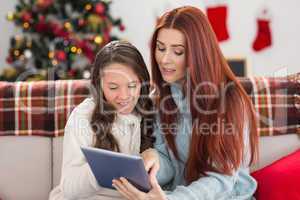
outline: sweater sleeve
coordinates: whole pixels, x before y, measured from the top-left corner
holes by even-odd
[[[256,181],[250,176],[248,168],[244,164],[248,163],[249,156],[246,155],[244,159],[245,159],[241,167],[230,176],[218,173],[212,172],[207,172],[207,176],[199,179],[193,182],[187,186],[177,186],[174,191],[167,194],[168,200],[191,200],[195,199],[202,200],[210,200],[221,199],[228,200],[226,199],[245,200],[252,199],[252,195],[253,195],[256,189],[257,185]],[[249,126],[247,122],[244,128],[244,135],[245,149],[244,153],[249,154],[249,144],[248,146],[249,138]]]
[[[60,184],[61,189],[65,198],[70,199],[79,199],[88,197],[94,195],[100,189],[94,176],[92,173],[90,168],[79,146],[92,146],[93,135],[87,116],[83,114],[76,111],[76,108],[70,116],[66,125],[65,130],[63,146],[63,157],[62,172],[62,176]]]
[[[170,182],[173,178],[175,174],[175,170],[172,164],[169,153],[167,149],[167,146],[163,137],[163,134],[160,128],[159,127],[160,124],[158,120],[157,121],[155,124],[154,133],[156,140],[154,146],[158,153],[159,154],[160,168],[157,174],[157,178],[160,185],[165,185]]]
[[[229,176],[217,173],[211,172],[207,172],[208,176],[201,178],[187,186],[177,186],[175,190],[167,194],[167,200],[191,200],[195,199],[202,200],[229,199],[242,200],[246,200],[251,199],[256,189],[257,184],[253,178],[249,174],[248,170],[240,168],[239,170],[235,172],[232,176]]]

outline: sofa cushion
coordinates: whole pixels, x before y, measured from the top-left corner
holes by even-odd
[[[256,171],[268,165],[269,165],[287,155],[295,151],[300,148],[300,135],[294,134],[285,134],[287,135],[266,136],[259,137],[259,158],[257,162],[251,166],[251,172]]]
[[[0,196],[5,200],[43,200],[48,199],[48,196],[51,189],[52,176],[51,169],[51,138],[44,137],[30,136],[23,137],[23,136],[18,137],[10,136],[2,136],[0,139],[0,186]]]
[[[53,159],[53,183],[52,187],[54,187],[58,185],[60,181],[62,165],[63,149],[63,137],[56,137],[52,139],[52,143]]]
[[[300,200],[299,179],[300,181],[300,149],[285,157],[262,169],[252,173],[252,176],[256,179],[258,183],[258,187],[255,196],[258,200],[267,200],[271,199],[274,200],[291,199],[296,200]]]
[[[254,78],[241,78],[240,81],[252,100],[255,108],[257,112],[258,122],[258,129],[260,136],[280,135],[285,134],[296,134],[300,126],[299,120],[300,118],[300,113],[295,104],[295,96],[300,95],[300,81],[286,77],[279,78],[269,77],[256,77]]]
[[[300,95],[296,94],[295,95],[295,107],[297,108],[297,112],[300,113]],[[298,127],[297,132],[299,135],[300,133],[300,127]],[[300,121],[300,117],[299,120]],[[298,123],[300,124],[300,122]]]

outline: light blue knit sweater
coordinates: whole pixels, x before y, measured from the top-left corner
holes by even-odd
[[[160,124],[158,117],[155,129],[156,142],[155,143],[155,149],[159,152],[160,160],[160,168],[157,175],[158,181],[166,191],[168,200],[227,200],[231,199],[238,200],[246,200],[251,199],[256,189],[257,185],[256,181],[249,175],[249,169],[246,167],[241,167],[231,176],[226,175],[213,172],[207,172],[208,176],[199,179],[187,185],[184,179],[184,167],[187,160],[190,140],[192,121],[186,98],[183,97],[180,87],[176,84],[172,84],[171,87],[172,96],[180,111],[180,115],[178,125],[178,132],[176,138],[176,144],[181,162],[177,160],[171,150],[167,148],[166,142],[162,134]],[[249,131],[247,127],[245,130],[245,137],[249,135]]]

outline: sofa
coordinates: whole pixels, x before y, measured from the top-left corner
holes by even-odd
[[[89,81],[85,80],[58,80],[56,81],[20,82],[11,83],[9,82],[0,82],[0,199],[5,200],[46,200],[52,188],[59,184],[61,171],[62,155],[62,148],[64,128],[65,124],[70,113],[74,107],[91,94],[92,90]],[[258,129],[260,136],[260,149],[259,160],[257,164],[251,167],[252,172],[257,170],[300,148],[300,127],[299,123],[300,117],[299,99],[300,93],[300,84],[299,73],[293,76],[277,78],[258,77],[252,78],[240,78],[240,80],[253,102],[257,112],[258,122]]]

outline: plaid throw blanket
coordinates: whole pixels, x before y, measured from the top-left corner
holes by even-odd
[[[15,82],[17,83],[0,82],[0,135],[35,135],[52,137],[55,136],[62,136],[67,119],[72,109],[90,94],[89,89],[89,82],[82,80],[68,80],[66,81],[50,81],[28,82]]]
[[[50,81],[28,82],[18,82],[14,83],[0,82],[0,135],[35,135],[51,137],[63,136],[64,128],[69,115],[74,108],[78,104],[91,94],[90,86],[90,82],[85,80],[66,80],[64,81]],[[263,136],[287,134],[300,132],[300,110],[298,109],[300,100],[300,82],[299,73],[298,77],[286,78],[241,78],[240,81],[251,98],[257,112],[259,134]]]
[[[258,77],[250,79],[246,78],[239,79],[247,92],[251,98],[253,103],[256,110],[256,114],[258,121],[258,130],[260,135],[263,136],[277,135],[295,133],[299,133],[300,123],[300,111],[297,107],[296,100],[300,93],[300,84],[299,80],[295,80],[287,78],[273,78]]]

